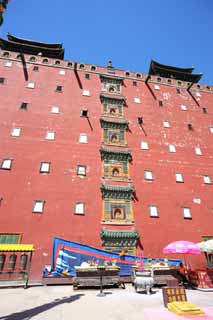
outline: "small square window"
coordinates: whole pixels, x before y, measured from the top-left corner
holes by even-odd
[[[66,74],[65,70],[59,70],[59,75],[65,75]]]
[[[21,109],[27,110],[28,104],[27,102],[22,102],[20,106],[20,110]]]
[[[83,117],[88,117],[88,110],[86,109],[82,109],[81,112],[80,116]]]
[[[148,150],[149,149],[148,142],[144,141],[141,141],[141,149],[144,150]]]
[[[77,168],[77,175],[84,176],[86,175],[86,166],[84,166],[78,165]]]
[[[1,77],[0,78],[0,83],[1,85],[5,84],[5,78]]]
[[[181,173],[177,173],[175,174],[176,178],[176,182],[183,183],[184,182],[183,175]]]
[[[136,97],[134,99],[135,104],[136,103],[140,103],[141,102],[140,98]]]
[[[1,169],[8,170],[10,170],[12,166],[12,159],[3,159],[2,163],[1,164]]]
[[[137,86],[137,81],[133,81],[133,86]]]
[[[181,110],[186,111],[187,110],[187,106],[183,105],[181,105]]]
[[[149,211],[150,217],[158,217],[158,210],[157,206],[150,205],[149,207]]]
[[[160,100],[159,103],[159,107],[163,107],[163,101]]]
[[[85,76],[85,78],[89,80],[90,78],[90,74],[86,73]]]
[[[204,114],[207,114],[208,112],[207,108],[205,107],[203,107],[202,110]]]
[[[203,176],[203,180],[205,184],[211,184],[211,180],[209,176]]]
[[[85,96],[90,96],[90,91],[88,90],[83,90],[83,91],[82,95]]]
[[[61,86],[56,86],[56,92],[62,92],[63,91],[63,87]]]
[[[79,142],[82,143],[88,143],[88,138],[86,134],[82,133],[81,133],[79,137]]]
[[[152,171],[144,171],[144,176],[145,180],[153,181],[151,180],[153,180],[153,176]]]
[[[158,85],[154,85],[154,89],[156,90],[160,90],[160,86]]]
[[[35,200],[34,203],[33,208],[33,212],[36,213],[42,213],[44,209],[44,205],[45,201],[43,200]]]
[[[39,67],[38,66],[34,66],[33,69],[33,71],[37,71],[38,72],[39,71]]]
[[[57,114],[60,113],[60,109],[59,106],[52,106],[51,111],[51,113]]]
[[[30,82],[27,84],[27,88],[34,89],[35,87],[35,82]]]
[[[199,147],[195,147],[195,154],[198,155],[202,155],[202,152],[200,148]]]
[[[5,63],[5,67],[12,67],[12,61],[8,61],[6,62]]]
[[[210,126],[209,129],[210,133],[213,133],[213,126]]]
[[[169,147],[169,151],[172,153],[176,153],[176,149],[175,145],[171,145],[170,143]]]
[[[45,139],[48,140],[54,140],[55,138],[55,132],[51,131],[48,131],[46,134]]]
[[[191,123],[188,123],[188,128],[191,132],[193,129],[193,127]]]
[[[80,214],[81,215],[85,214],[85,207],[84,203],[80,202],[79,202],[75,204],[75,214]]]
[[[163,127],[165,128],[169,128],[170,126],[169,122],[167,121],[163,121]]]
[[[40,173],[49,173],[50,171],[50,162],[41,162],[40,169]]]
[[[181,91],[178,87],[176,90],[177,94],[180,94],[181,92]]]
[[[15,137],[19,137],[21,134],[21,128],[13,128],[11,132],[11,136]]]
[[[183,214],[184,218],[189,219],[193,218],[192,217],[190,208],[188,208],[184,207],[183,210]]]

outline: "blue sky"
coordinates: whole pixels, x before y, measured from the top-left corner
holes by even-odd
[[[34,1],[24,0],[10,0],[4,16],[4,23],[0,29],[0,37],[6,37],[7,32],[23,38],[47,42],[62,42],[65,48],[65,59],[75,61],[106,66],[108,59],[112,60],[115,67],[125,70],[148,73],[150,59],[155,59],[161,63],[185,67],[194,66],[196,74],[202,72],[204,75],[200,82],[206,84],[213,84],[213,40],[213,0],[98,0],[57,0],[38,0]]]

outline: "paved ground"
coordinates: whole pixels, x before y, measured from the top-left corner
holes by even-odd
[[[29,319],[38,320],[73,320],[129,320],[163,320],[167,319],[172,320],[181,320],[187,317],[178,316],[168,311],[163,305],[162,293],[160,288],[154,288],[152,296],[144,293],[135,293],[134,289],[131,285],[127,285],[126,289],[110,288],[104,290],[106,297],[97,297],[98,290],[82,289],[75,291],[69,286],[38,286],[30,287],[25,290],[21,287],[19,288],[0,288],[0,320],[25,320]],[[188,301],[195,303],[204,309],[207,315],[203,316],[191,316],[190,319],[209,320],[213,320],[213,292],[203,292],[195,290],[187,290]]]

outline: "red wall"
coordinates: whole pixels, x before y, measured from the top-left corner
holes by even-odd
[[[73,69],[67,69],[67,61],[62,61],[62,66],[42,65],[38,56],[39,72],[32,71],[33,63],[27,63],[29,80],[37,82],[35,89],[27,89],[21,62],[14,59],[16,55],[11,52],[12,68],[4,67],[5,59],[0,52],[0,77],[6,77],[6,83],[0,87],[0,159],[13,158],[12,170],[0,170],[0,194],[3,198],[0,208],[0,233],[22,233],[22,243],[34,243],[36,250],[33,257],[31,278],[40,279],[44,264],[50,264],[53,237],[58,237],[91,245],[101,247],[99,233],[101,229],[102,203],[100,189],[102,169],[99,151],[102,137],[100,122],[102,107],[100,100],[101,84],[99,72],[106,72],[105,68],[97,67],[97,71],[90,73],[90,65],[86,65],[86,70],[77,70],[82,87],[90,91],[91,97],[82,96],[82,92]],[[202,175],[209,175],[213,182],[213,168],[212,164],[213,152],[213,136],[208,129],[213,123],[212,109],[213,97],[213,90],[207,91],[204,85],[200,91],[201,95],[198,106],[185,89],[181,88],[181,94],[176,94],[176,83],[173,79],[173,85],[159,84],[161,89],[153,91],[156,96],[156,101],[144,81],[145,77],[142,73],[142,79],[136,79],[136,74],[131,72],[131,78],[125,78],[122,93],[126,98],[127,106],[123,108],[125,117],[129,122],[129,127],[131,131],[127,132],[127,143],[132,152],[133,161],[130,165],[130,176],[135,187],[138,200],[133,203],[135,224],[132,228],[140,232],[140,240],[144,248],[144,255],[150,257],[163,257],[162,250],[165,245],[174,240],[189,240],[200,243],[202,236],[213,236],[212,217],[213,213],[212,192],[213,185],[204,185]],[[44,214],[32,213],[33,202],[40,199],[45,200]],[[74,205],[78,200],[86,204],[85,216],[74,215]],[[51,161],[51,174],[40,174],[39,170],[41,161]],[[87,176],[82,178],[76,175],[76,166],[79,164],[87,166]],[[150,204],[158,206],[159,218],[150,218],[148,208]],[[182,211],[183,206],[191,207],[192,219],[188,220],[183,218]],[[154,182],[144,181],[144,170],[152,170],[154,177]],[[44,140],[48,129],[57,132],[55,141]],[[194,265],[201,266],[205,263],[203,255],[191,258]],[[80,110],[84,107],[88,109],[92,129],[86,118],[80,117]],[[21,136],[16,138],[10,135],[11,128],[22,127]],[[88,144],[79,144],[78,139],[80,133],[88,133]],[[175,183],[175,172],[183,173],[185,183]],[[60,114],[53,114],[49,111],[54,104],[60,106]],[[149,143],[149,150],[140,150],[141,139]],[[28,110],[19,109],[21,101],[29,102]],[[200,146],[203,156],[197,156],[194,152],[194,146]],[[168,144],[176,144],[176,153],[169,153]],[[138,124],[137,119],[141,115],[144,120],[143,130]],[[64,86],[63,93],[54,92],[57,85]],[[162,120],[170,121],[170,128],[163,128]],[[109,229],[126,229],[127,227],[109,225]],[[188,111],[179,110],[181,103],[188,106]],[[194,131],[189,131],[187,127],[188,122],[193,123]],[[141,103],[137,104],[133,102],[134,97],[141,97]],[[57,74],[60,69],[66,70],[66,76]],[[197,204],[193,202],[193,198],[201,198],[201,203]],[[163,101],[164,107],[158,107],[158,99]],[[208,114],[202,113],[202,107],[208,108]],[[85,79],[85,73],[92,75],[90,80]],[[116,74],[123,75],[124,71],[116,70]],[[132,85],[132,80],[137,80],[137,86]],[[152,89],[155,83],[149,82]],[[26,62],[30,56],[25,55]],[[166,256],[172,259],[176,256]],[[156,77],[151,78],[156,82]]]

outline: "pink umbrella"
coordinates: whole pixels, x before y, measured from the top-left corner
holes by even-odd
[[[198,245],[192,242],[188,241],[180,240],[182,241],[176,241],[169,244],[163,249],[163,253],[180,253],[184,254],[185,265],[187,265],[186,261],[186,257],[185,254],[201,254],[201,252]],[[189,268],[191,268],[190,263],[189,264]]]
[[[176,241],[169,244],[163,249],[163,253],[175,253],[192,254],[200,254],[201,252],[197,244],[193,243],[193,242],[181,240],[182,241]]]

